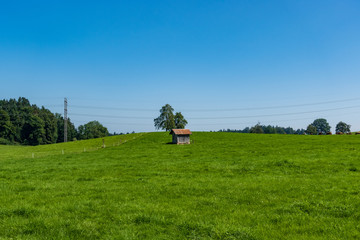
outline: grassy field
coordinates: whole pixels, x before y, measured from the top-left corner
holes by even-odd
[[[167,133],[128,134],[105,139],[106,148],[101,148],[102,139],[35,147],[0,146],[0,239],[328,239],[360,239],[360,136],[348,136],[261,135],[230,133],[196,133],[192,135],[193,144],[180,146],[167,144],[172,139]]]
[[[134,134],[120,135],[110,137],[94,139],[63,143],[59,144],[32,146],[18,146],[20,145],[10,146],[0,145],[0,159],[13,159],[30,158],[37,158],[47,156],[51,156],[63,154],[74,153],[80,153],[99,150],[101,148],[103,148],[103,142],[105,145],[105,147],[113,147],[118,146],[123,143],[130,141],[142,136],[144,133],[138,133]]]

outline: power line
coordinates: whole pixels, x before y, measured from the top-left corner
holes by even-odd
[[[149,122],[151,123],[129,123],[113,122],[101,122],[101,124],[117,125],[128,125],[143,126],[153,125],[153,123]],[[74,121],[74,123],[80,124],[84,124],[84,121]]]
[[[104,107],[88,106],[71,105],[68,106],[74,108],[91,109],[108,110],[113,110],[130,111],[147,111],[151,112],[158,111],[158,109],[146,109],[130,108],[126,108],[110,107]]]
[[[198,126],[217,125],[237,125],[254,124],[254,122],[238,122],[222,123],[216,122],[218,123],[192,123],[188,125],[194,126]],[[278,120],[264,121],[267,123],[286,122],[314,119],[314,117],[307,117],[305,118],[300,118],[286,119]],[[115,125],[113,124],[120,125],[137,125],[139,126],[152,125],[152,123],[132,123],[112,122],[100,122],[103,124],[108,124]],[[348,113],[342,114],[342,116],[352,114],[359,114],[360,112],[351,112],[353,113]],[[323,116],[321,117],[326,118],[334,115],[330,115]],[[84,121],[73,121],[76,123],[81,123]]]
[[[321,110],[308,111],[300,112],[287,113],[273,114],[257,115],[241,116],[237,116],[219,117],[207,117],[189,118],[190,119],[197,119],[202,120],[202,119],[206,120],[211,119],[228,119],[247,118],[253,118],[264,117],[283,116],[297,115],[301,114],[314,113],[324,112],[331,111],[347,109],[356,108],[360,108],[360,104],[356,106],[346,107],[336,108]]]
[[[80,116],[95,117],[100,117],[111,118],[128,119],[146,119],[148,120],[153,118],[145,117],[136,117],[122,116],[106,115],[101,115],[85,114],[78,114],[74,113],[70,115],[76,116]]]
[[[281,116],[286,116],[303,114],[314,113],[324,112],[331,111],[349,109],[356,108],[360,108],[360,105],[356,105],[358,106],[343,107],[327,109],[310,111],[297,112],[287,113],[271,114],[257,115],[239,116],[235,116],[215,117],[190,117],[187,119],[192,120],[208,120],[212,119],[216,120],[225,119],[231,119],[252,118],[266,117]],[[125,116],[104,115],[83,114],[77,114],[75,113],[70,115],[77,116],[100,117],[110,118],[129,119],[145,119],[149,120],[153,118],[145,117]]]
[[[239,111],[260,110],[281,109],[286,108],[302,107],[307,106],[312,106],[328,104],[335,103],[340,103],[345,102],[356,101],[360,100],[360,98],[352,98],[350,99],[335,100],[311,103],[298,104],[288,105],[268,106],[264,107],[256,107],[236,108],[232,108],[228,109],[224,108],[218,109],[180,109],[181,111],[188,112],[216,112],[235,111]],[[158,111],[158,109],[154,109],[134,108],[110,107],[87,106],[78,105],[69,105],[69,107],[76,108],[89,109],[110,110],[131,111],[150,111],[148,112]]]
[[[267,110],[274,109],[291,108],[296,107],[313,106],[326,104],[335,103],[346,102],[360,100],[360,98],[354,98],[352,99],[338,100],[322,102],[311,103],[303,104],[285,105],[279,106],[256,107],[239,108],[227,109],[199,109],[185,110],[188,111],[198,111],[202,112],[219,111],[239,111],[258,110]]]
[[[339,110],[358,108],[360,108],[360,104],[355,106],[343,107],[326,109],[309,111],[298,112],[284,113],[274,114],[254,115],[236,116],[214,117],[191,117],[187,119],[194,120],[208,120],[212,119],[214,120],[227,119],[231,119],[252,118],[266,117],[281,116],[286,116],[303,114],[314,113],[325,112]],[[71,116],[76,116],[97,117],[107,118],[128,119],[140,119],[151,120],[154,118],[148,117],[126,116],[105,115],[87,114],[82,114],[72,113]],[[25,117],[30,113],[22,113],[18,114],[7,114],[10,116],[21,116]]]

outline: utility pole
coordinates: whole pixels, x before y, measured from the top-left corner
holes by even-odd
[[[67,116],[67,98],[64,98],[64,142],[67,142],[67,126],[68,128],[67,123],[68,125]]]

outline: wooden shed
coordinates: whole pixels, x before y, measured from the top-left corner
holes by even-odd
[[[190,144],[190,135],[192,134],[190,130],[188,129],[172,129],[170,133],[171,135],[172,133],[172,143],[175,144]]]

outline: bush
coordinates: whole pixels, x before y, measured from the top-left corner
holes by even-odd
[[[2,138],[0,138],[0,145],[14,145],[14,143],[9,140]]]

